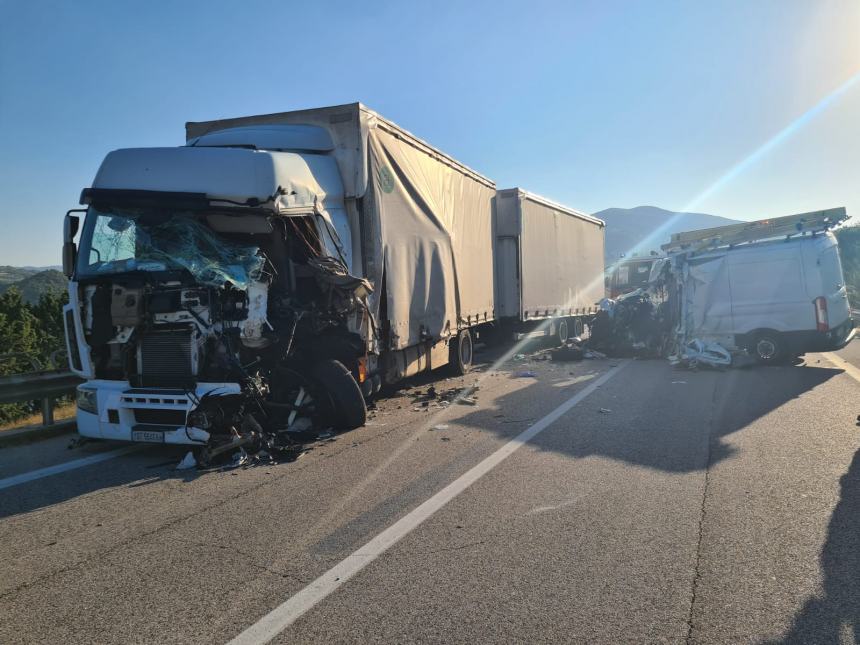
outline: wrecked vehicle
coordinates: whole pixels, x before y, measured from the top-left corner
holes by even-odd
[[[663,248],[667,256],[653,260],[647,287],[604,303],[592,327],[593,346],[620,354],[661,347],[659,354],[679,363],[724,367],[731,363],[731,354],[745,353],[760,363],[784,363],[807,352],[836,350],[848,344],[855,334],[836,238],[829,230],[848,219],[844,207],[827,210],[675,234]]]
[[[761,363],[784,362],[807,352],[832,351],[845,346],[855,334],[836,238],[829,230],[848,219],[844,207],[677,234],[663,247],[669,262],[663,275],[676,318],[675,342],[677,347],[685,347],[692,340],[718,344],[730,351],[745,351]]]
[[[406,376],[447,365],[462,374],[472,362],[473,338],[494,319],[492,228],[493,183],[361,105],[350,105],[186,125],[187,145],[173,148],[122,149],[109,153],[80,202],[87,207],[66,214],[63,265],[70,282],[64,317],[71,370],[88,380],[77,390],[79,434],[108,439],[206,446],[210,454],[248,444],[269,449],[290,443],[290,433],[316,428],[352,429],[365,423],[365,397]],[[82,228],[77,212],[86,212]]]

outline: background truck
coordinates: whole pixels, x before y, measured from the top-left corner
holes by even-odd
[[[502,334],[554,336],[562,343],[571,335],[581,336],[585,319],[597,312],[597,304],[604,296],[604,223],[600,220],[517,188],[497,191],[495,201],[496,310]]]
[[[669,303],[674,312],[678,341],[681,346],[693,340],[718,343],[728,350],[745,349],[761,362],[772,363],[813,351],[829,351],[842,348],[855,334],[836,238],[829,230],[847,219],[844,207],[675,234],[666,246]]]
[[[81,221],[73,210],[66,215],[63,265],[69,280],[70,304],[63,311],[72,370],[88,380],[78,391],[78,429],[83,436],[202,445],[222,451],[247,442],[270,445],[285,433],[320,424],[342,428],[361,426],[366,416],[363,395],[417,372],[447,365],[463,373],[472,361],[473,338],[494,321],[492,182],[360,104],[188,124],[186,146],[119,150],[109,153],[80,201],[87,207],[79,242],[74,242]]]

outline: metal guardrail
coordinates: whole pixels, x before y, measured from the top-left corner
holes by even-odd
[[[4,376],[0,376],[0,403],[15,403],[36,400],[41,400],[43,424],[48,425],[53,424],[53,404],[55,398],[72,392],[84,380],[69,371],[46,371]]]

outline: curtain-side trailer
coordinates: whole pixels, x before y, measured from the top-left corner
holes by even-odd
[[[598,303],[604,296],[604,242],[605,224],[601,220],[517,188],[497,191],[494,204],[496,283],[496,309],[500,327],[505,334],[545,336],[556,336],[561,343],[571,335],[581,335],[586,318],[596,313]]]

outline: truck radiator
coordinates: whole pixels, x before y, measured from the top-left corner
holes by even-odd
[[[192,385],[194,381],[192,358],[192,342],[191,331],[181,331],[156,332],[143,335],[140,342],[139,367],[141,385],[145,387],[184,387]]]

